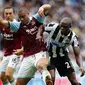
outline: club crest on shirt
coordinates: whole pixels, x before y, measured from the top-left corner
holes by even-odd
[[[31,23],[33,26],[35,23],[35,21],[32,20]]]

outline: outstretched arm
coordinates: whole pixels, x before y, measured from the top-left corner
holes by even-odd
[[[85,73],[84,69],[83,68],[83,64],[82,57],[80,53],[80,51],[79,44],[77,36],[76,35],[73,39],[73,41],[72,45],[75,56],[76,62],[79,67],[80,72],[81,70],[82,75],[81,75],[82,77]]]
[[[4,27],[5,28],[7,28],[10,27],[8,28],[14,32],[17,32],[20,26],[20,22],[16,21],[11,21],[13,22],[5,20],[0,16],[0,22],[1,28],[0,29]]]
[[[33,16],[39,23],[43,23],[45,19],[45,16],[48,15],[49,12],[51,8],[51,5],[47,4],[44,4],[46,5],[42,5],[39,9],[38,12],[34,15]]]
[[[38,12],[39,15],[35,15],[34,18],[41,23],[43,23],[45,19],[45,16],[48,15],[49,12],[51,8],[51,5],[47,4],[42,5],[39,9]],[[36,39],[40,41],[42,40],[42,36],[44,27],[45,26],[41,25],[38,30],[38,32],[36,36]]]

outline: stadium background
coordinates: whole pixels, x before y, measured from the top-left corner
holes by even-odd
[[[3,16],[2,11],[3,13],[3,9],[5,6],[9,6],[10,5],[14,7],[15,11],[15,17],[18,19],[17,13],[17,9],[21,6],[26,6],[28,9],[30,13],[30,17],[31,16],[35,13],[36,13],[36,12],[41,5],[44,4],[48,3],[51,4],[52,8],[50,13],[48,17],[47,18],[45,23],[47,23],[51,21],[59,22],[61,19],[62,18],[65,16],[67,16],[71,18],[72,20],[72,25],[73,23],[72,31],[73,29],[76,33],[78,37],[80,46],[80,49],[83,60],[84,70],[85,68],[85,0],[0,0],[0,16]],[[80,74],[78,68],[78,67],[75,62],[75,58],[73,54],[73,52],[71,46],[69,47],[70,51],[70,56],[72,57],[70,57],[72,60],[72,62],[75,68],[77,77],[79,81],[82,81],[82,85],[85,85],[85,77],[80,78]],[[64,78],[60,78],[60,76],[58,75],[56,75],[56,84],[54,85],[70,85],[69,82],[66,77]],[[0,36],[0,59],[2,59],[3,53],[3,36]],[[37,82],[36,79],[35,81]]]

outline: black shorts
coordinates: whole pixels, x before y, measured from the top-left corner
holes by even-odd
[[[49,70],[55,70],[56,69],[55,65],[48,65],[47,68]]]
[[[51,58],[50,63],[51,66],[49,66],[48,70],[51,70],[57,68],[58,73],[59,71],[60,76],[67,76],[73,72],[74,72],[74,69],[72,64],[69,58],[67,57],[62,57],[58,58]],[[53,66],[53,67],[52,68],[52,66]]]

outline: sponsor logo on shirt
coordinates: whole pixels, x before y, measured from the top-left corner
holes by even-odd
[[[37,33],[37,27],[36,26],[31,29],[27,29],[26,32],[29,34],[33,35]]]
[[[5,34],[7,33],[3,34],[4,38],[4,39],[9,40],[13,40],[13,34]]]

